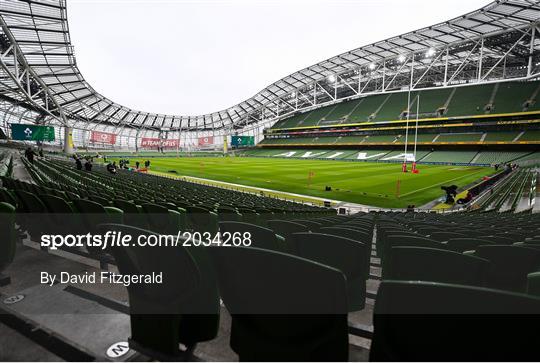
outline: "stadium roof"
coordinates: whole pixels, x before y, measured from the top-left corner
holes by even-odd
[[[243,126],[299,110],[298,102],[309,106],[321,103],[309,101],[309,92],[321,94],[331,100],[337,101],[337,83],[345,88],[360,89],[361,75],[368,73],[383,73],[388,66],[387,77],[400,78],[407,72],[414,73],[403,66],[395,66],[393,76],[387,62],[402,63],[415,62],[419,73],[428,73],[434,65],[433,60],[445,50],[445,69],[462,67],[464,57],[477,47],[473,40],[483,39],[500,34],[506,34],[483,55],[492,54],[495,67],[500,63],[495,56],[496,47],[505,58],[521,50],[528,58],[532,53],[522,42],[531,42],[531,50],[535,50],[539,40],[535,39],[536,22],[540,21],[540,2],[529,0],[498,0],[478,10],[452,20],[352,50],[298,71],[270,85],[251,98],[225,110],[202,115],[187,116],[154,114],[135,110],[120,105],[100,94],[87,83],[78,68],[70,38],[65,0],[2,0],[0,4],[0,50],[1,54],[0,97],[22,104],[33,110],[40,109],[44,117],[56,118],[69,125],[100,124],[123,128],[164,129],[219,129]],[[353,77],[359,78],[358,85],[351,86]],[[383,80],[382,92],[388,90]],[[9,61],[11,55],[18,61]],[[501,48],[501,42],[509,45]],[[524,29],[534,29],[530,33]],[[427,57],[417,55],[427,53]]]

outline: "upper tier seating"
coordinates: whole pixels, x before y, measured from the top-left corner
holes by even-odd
[[[438,142],[452,142],[450,143],[459,142],[479,142],[483,134],[481,133],[453,133],[451,134],[441,134],[437,140],[435,141]]]
[[[516,131],[514,132],[488,132],[484,140],[484,142],[511,142],[515,140],[520,134],[520,132]]]
[[[520,141],[536,141],[540,140],[540,130],[529,130],[531,131],[527,131],[517,140]]]
[[[416,95],[420,94],[420,118],[429,118],[440,117],[438,111],[445,110],[441,117],[463,117],[490,114],[519,113],[519,112],[540,110],[540,102],[536,102],[537,92],[540,86],[539,80],[529,82],[509,82],[494,84],[460,86],[446,89],[435,89],[411,93],[411,115],[416,114]],[[276,123],[272,128],[279,129],[313,126],[323,126],[354,123],[391,121],[402,119],[407,108],[408,92],[404,91],[395,93],[372,95],[358,99],[316,109],[310,112],[302,113],[283,120]]]
[[[470,163],[473,159],[477,153],[476,151],[453,151],[449,152],[445,151],[436,151],[431,153],[419,161],[424,162],[461,163]]]

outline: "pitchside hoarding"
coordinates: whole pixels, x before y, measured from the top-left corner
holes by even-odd
[[[13,140],[34,141],[48,141],[50,142],[55,140],[55,132],[54,127],[46,126],[42,126],[23,124],[11,124],[12,138]]]
[[[116,139],[117,135],[116,134],[101,132],[96,131],[92,131],[90,139],[90,142],[95,143],[100,143],[113,145],[116,144]]]

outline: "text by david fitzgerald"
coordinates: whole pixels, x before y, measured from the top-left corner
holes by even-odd
[[[124,275],[108,271],[103,271],[101,272],[88,272],[80,274],[72,274],[68,272],[61,272],[58,274],[51,274],[47,272],[41,272],[41,284],[45,284],[51,286],[58,283],[67,284],[116,284],[123,285],[127,287],[133,284],[163,284],[163,272],[143,275]]]

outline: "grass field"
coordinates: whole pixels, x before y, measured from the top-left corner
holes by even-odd
[[[373,163],[318,160],[298,160],[255,158],[233,158],[193,157],[195,158],[151,158],[151,170],[166,173],[173,171],[182,176],[190,176],[311,196],[350,202],[379,207],[402,208],[412,204],[420,206],[444,195],[439,186],[452,184],[464,186],[494,172],[491,168],[449,166],[419,165],[420,174],[402,173],[400,164]],[[144,159],[132,158],[129,164],[134,167],[138,159],[143,165]],[[400,197],[396,196],[398,179],[400,182]],[[332,186],[332,191],[326,193],[325,186]]]

